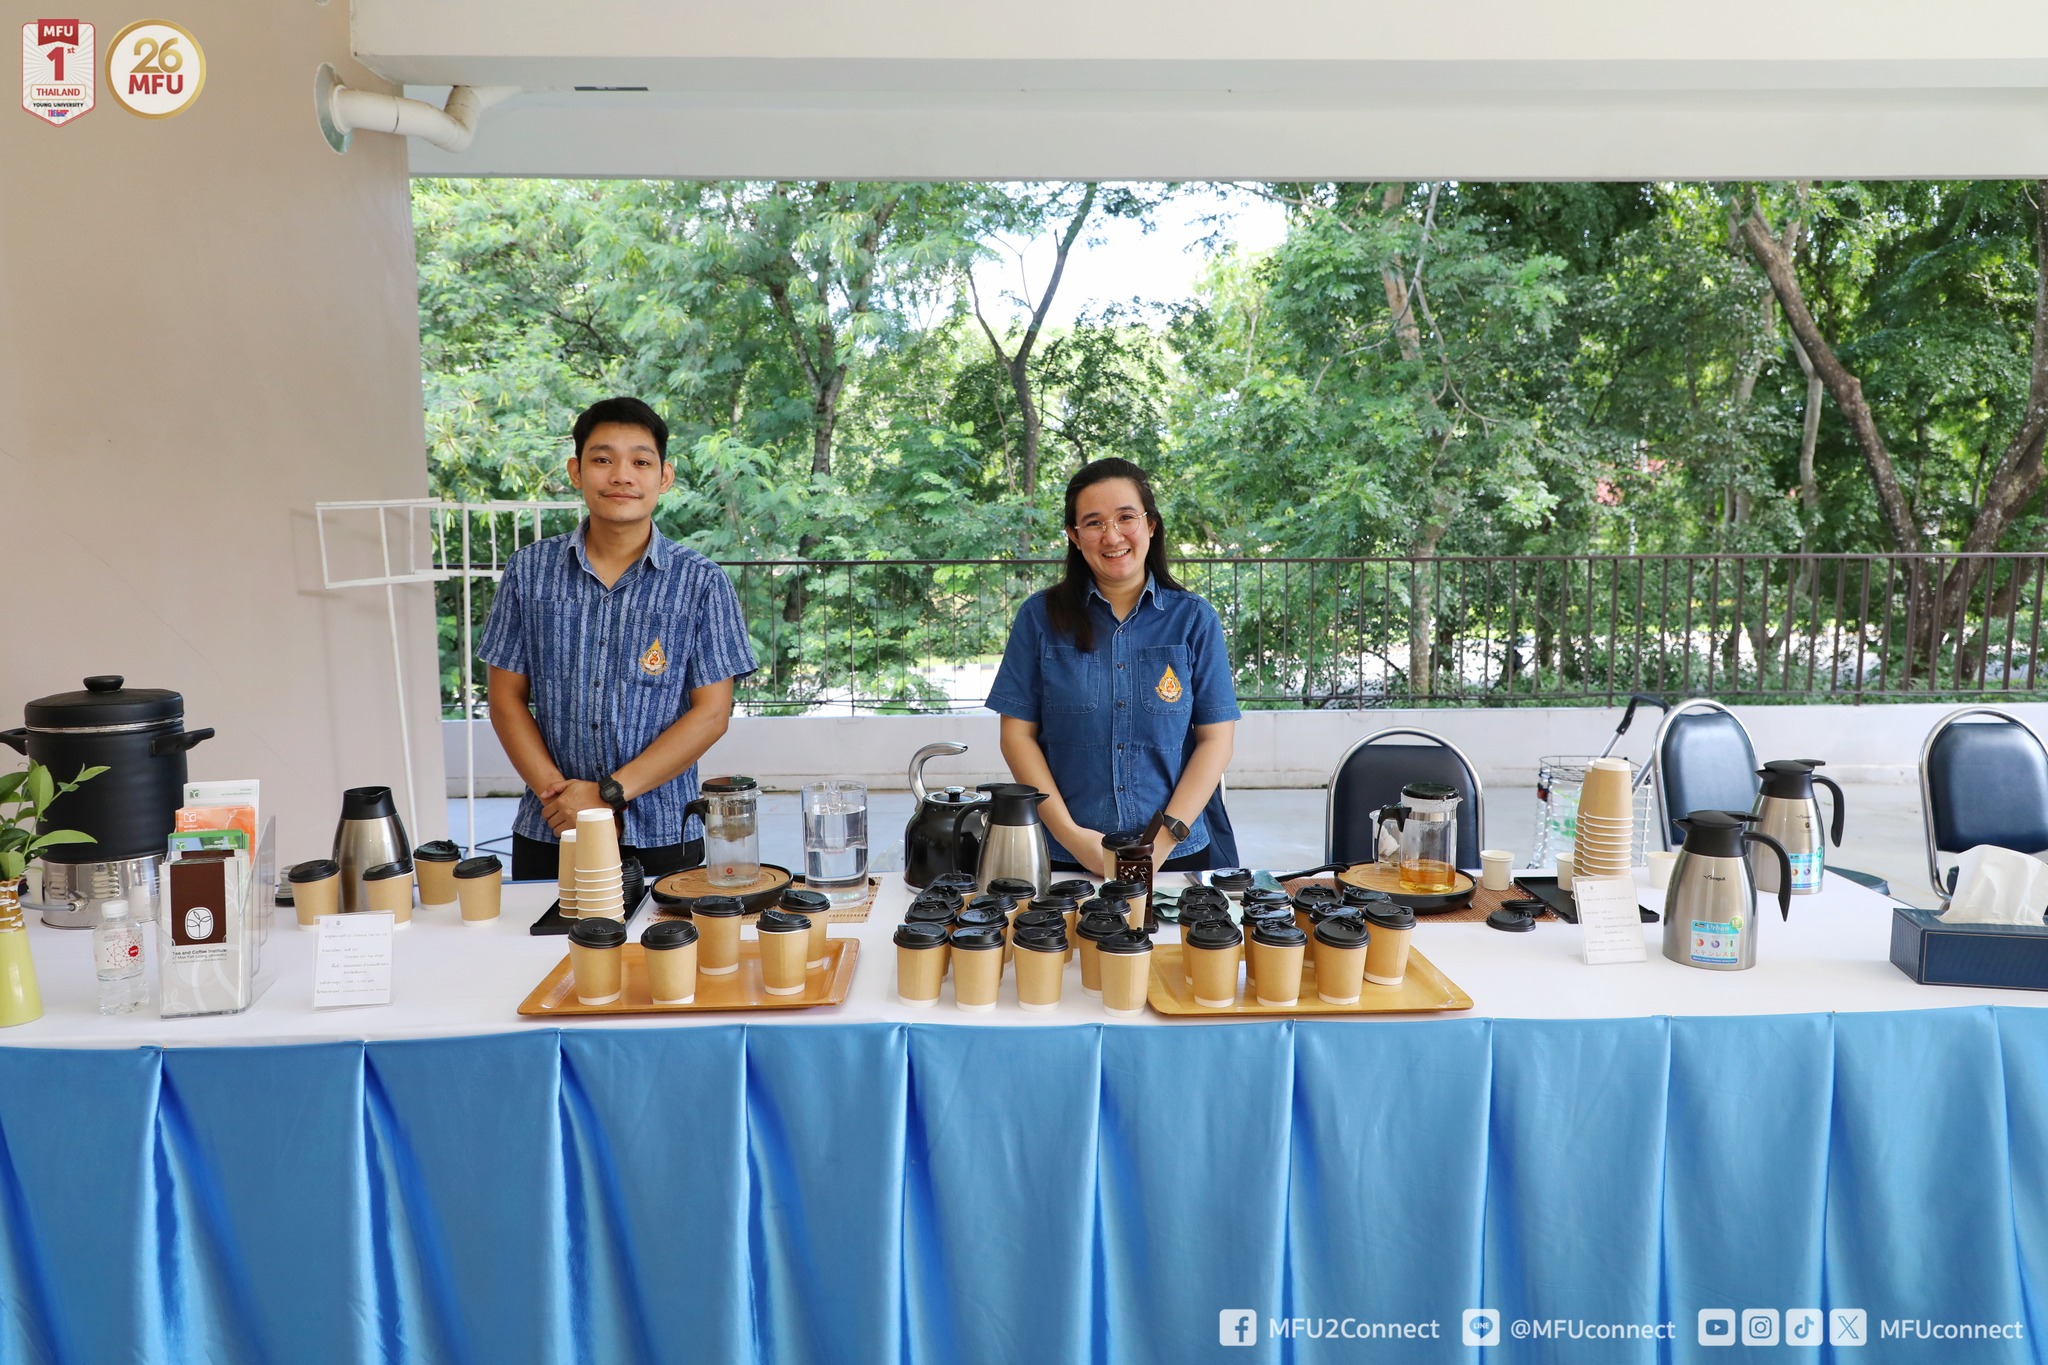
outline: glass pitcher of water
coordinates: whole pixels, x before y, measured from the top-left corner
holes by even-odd
[[[805,785],[802,789],[806,887],[825,894],[835,906],[858,905],[867,899],[868,830],[867,789],[863,783],[850,780],[828,780]]]
[[[1377,811],[1380,841],[1386,841],[1386,825],[1391,822],[1398,834],[1392,852],[1402,892],[1440,894],[1456,890],[1457,808],[1462,798],[1447,784],[1420,782],[1403,787],[1400,802]]]
[[[747,887],[759,879],[760,869],[757,808],[759,792],[757,780],[744,776],[721,776],[708,779],[702,785],[700,797],[686,805],[686,815],[699,815],[704,823],[705,867],[708,881],[713,887]]]

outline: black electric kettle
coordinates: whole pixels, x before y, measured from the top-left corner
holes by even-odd
[[[992,800],[988,794],[951,785],[936,793],[928,790],[921,775],[926,762],[933,757],[958,755],[967,752],[967,746],[949,741],[927,745],[916,752],[909,767],[909,784],[915,803],[904,833],[904,879],[910,886],[921,888],[947,872],[975,875],[988,828]]]

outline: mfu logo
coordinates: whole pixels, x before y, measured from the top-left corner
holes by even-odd
[[[1219,1344],[1226,1346],[1251,1346],[1257,1344],[1259,1328],[1258,1315],[1251,1309],[1222,1309],[1219,1314]]]
[[[23,24],[23,110],[56,126],[75,121],[94,106],[96,56],[93,25],[73,19],[44,19]]]

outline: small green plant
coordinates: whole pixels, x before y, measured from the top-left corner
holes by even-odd
[[[83,783],[107,770],[105,766],[84,767],[71,782],[58,783],[48,768],[31,760],[26,769],[0,776],[0,882],[13,883],[23,876],[28,860],[49,846],[97,842],[90,835],[74,830],[52,830],[36,836],[34,826],[57,796],[75,791]]]

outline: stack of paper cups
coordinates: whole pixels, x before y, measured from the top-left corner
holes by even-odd
[[[565,918],[576,918],[578,914],[576,871],[576,856],[577,830],[571,829],[562,832],[559,837],[558,887],[559,913]]]
[[[1634,809],[1631,766],[1626,759],[1608,757],[1595,760],[1588,769],[1580,794],[1575,845],[1575,878],[1625,877],[1631,874]]]
[[[579,811],[575,847],[577,917],[624,919],[622,867],[614,813],[608,806]]]

